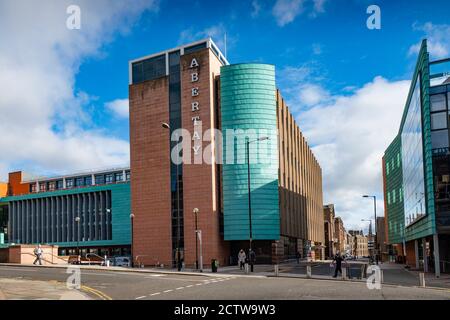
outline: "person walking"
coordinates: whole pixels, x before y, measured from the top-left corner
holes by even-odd
[[[42,254],[43,252],[40,244],[38,244],[38,245],[34,250],[34,254],[36,257],[35,261],[33,263],[35,266],[38,261],[40,266],[41,264],[42,266]]]
[[[301,256],[299,251],[297,251],[296,254],[296,259],[298,265],[300,262],[300,258]]]
[[[242,248],[239,252],[238,257],[238,263],[240,267],[240,269],[241,271],[244,267],[246,260],[246,255],[244,250]]]
[[[339,271],[342,276],[342,262],[344,259],[340,253],[339,249],[333,259],[333,263],[335,264],[335,272],[333,278],[336,278]]]
[[[249,261],[251,269],[251,272],[254,272],[254,265],[256,261],[256,256],[255,252],[251,249],[249,251]]]

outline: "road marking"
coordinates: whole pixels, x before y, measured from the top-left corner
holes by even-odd
[[[90,287],[86,286],[81,286],[81,289],[91,293],[99,297],[103,300],[112,300],[112,298],[104,293],[100,291]]]
[[[150,296],[160,295],[162,293],[158,292],[156,293],[150,294]]]
[[[146,298],[146,296],[141,296],[134,299],[136,299],[137,300]]]
[[[165,293],[172,292],[173,290],[174,289],[171,289],[163,291]]]
[[[186,286],[186,288],[190,288],[194,286],[195,285],[190,285]]]
[[[200,286],[204,284],[202,283],[197,283],[196,286]]]
[[[183,287],[180,287],[176,288],[176,290],[181,290],[185,288]]]

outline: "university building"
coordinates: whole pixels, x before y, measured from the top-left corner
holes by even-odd
[[[250,248],[250,237],[259,263],[294,257],[298,251],[304,257],[324,258],[324,240],[321,168],[276,86],[274,66],[265,64],[230,64],[211,39],[207,39],[130,61],[130,138],[132,179],[131,184],[131,209],[135,217],[133,252],[148,266],[156,262],[174,266],[180,256],[186,266],[196,265],[201,247],[204,262],[209,264],[212,259],[217,259],[221,265],[235,263],[238,250]]]
[[[414,268],[435,273],[438,277],[442,269],[450,270],[448,263],[450,258],[450,177],[449,127],[450,117],[450,59],[430,61],[426,40],[423,40],[405,107],[398,133],[385,152],[383,159],[383,167],[386,234],[386,242],[390,245],[389,254],[398,260],[404,261]]]
[[[239,249],[248,250],[250,243],[257,256],[257,263],[269,263],[295,257],[298,251],[303,258],[323,260],[325,247],[322,193],[322,172],[320,166],[276,86],[274,66],[265,64],[230,64],[210,38],[138,59],[129,62],[130,138],[130,167],[103,171],[80,173],[57,177],[36,178],[17,172],[11,173],[7,184],[0,184],[0,231],[7,245],[49,244],[58,246],[60,255],[73,255],[79,247],[83,256],[87,253],[102,255],[133,255],[135,261],[151,267],[157,264],[172,267],[180,260],[187,267],[194,267],[202,256],[205,267],[215,258],[221,266],[235,263]]]

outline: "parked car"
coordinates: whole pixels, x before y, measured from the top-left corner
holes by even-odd
[[[119,257],[114,257],[110,259],[113,266],[130,267],[131,265],[131,257],[126,256],[123,256]]]

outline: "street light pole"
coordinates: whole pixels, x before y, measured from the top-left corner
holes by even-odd
[[[374,204],[374,222],[375,242],[375,259],[377,266],[378,264],[378,250],[377,231],[377,223],[376,200],[376,196],[367,195],[363,195],[364,198],[373,198]]]
[[[252,141],[246,141],[246,146],[247,166],[248,186],[248,205],[249,225],[249,257],[250,259],[250,254],[252,250],[252,240],[253,236],[252,229],[252,224],[251,203],[251,181],[250,166],[250,162],[249,149],[250,143],[255,142],[267,140],[270,138],[265,136]]]
[[[179,165],[177,162],[176,167],[176,177],[177,199],[177,244],[176,249],[177,263],[177,267],[178,271],[181,271],[181,262],[180,241],[181,232],[180,225],[180,196],[179,175]],[[164,122],[163,121],[162,126],[162,127],[169,130],[169,145],[171,145],[170,132],[171,128],[169,124]],[[179,137],[177,134],[177,156],[179,156],[179,145],[178,141]]]
[[[196,254],[196,268],[198,271],[199,266],[198,255],[198,214],[199,210],[198,208],[194,208],[193,211],[195,218],[195,236]]]
[[[132,213],[130,214],[131,226],[131,265],[132,269],[134,266],[134,256],[133,252],[134,236],[134,219],[135,215]]]
[[[80,229],[79,228],[80,217],[78,215],[75,219],[75,221],[77,224],[77,254],[79,257],[81,259],[79,247]]]

